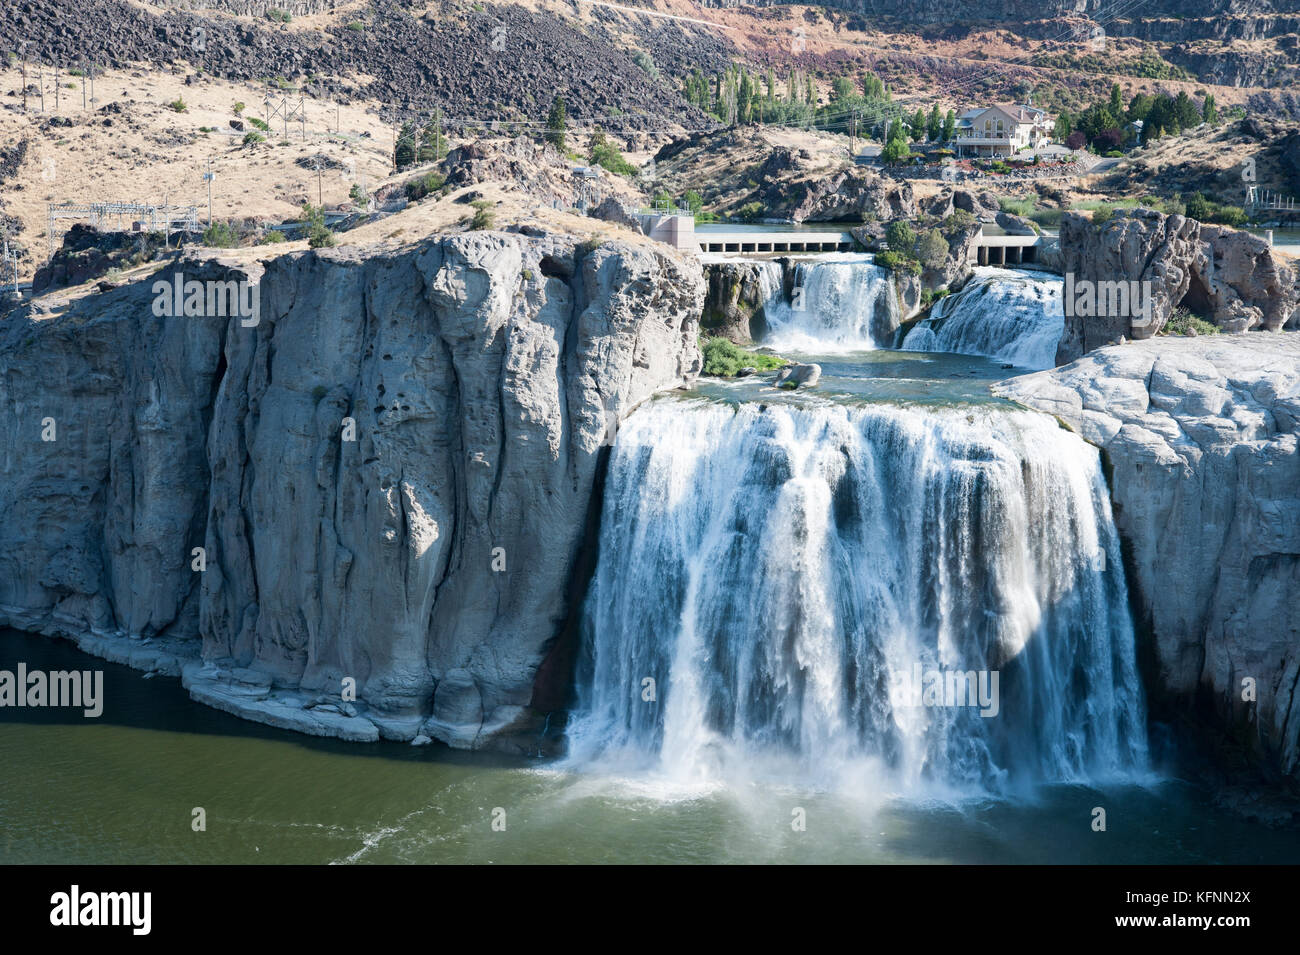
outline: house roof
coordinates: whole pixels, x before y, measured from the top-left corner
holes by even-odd
[[[991,111],[995,111],[1010,121],[1017,123],[1033,123],[1042,120],[1046,115],[1044,111],[1030,106],[1018,104],[996,104],[991,106],[972,109],[963,113],[957,124],[961,126],[970,126],[982,115]]]

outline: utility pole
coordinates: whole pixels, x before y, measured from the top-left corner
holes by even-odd
[[[318,207],[323,211],[323,202],[322,167],[319,161],[313,162],[313,169],[317,172],[318,180]]]
[[[22,59],[22,91],[23,109],[24,115],[27,111],[27,91],[28,87],[27,76],[27,56],[26,49],[28,41],[22,41],[21,45]]]
[[[87,109],[86,74],[85,61],[83,57],[81,74],[82,84],[83,111]]]
[[[60,109],[60,96],[61,92],[60,87],[59,65],[56,60],[54,67],[55,99],[56,99],[55,112],[58,113]]]
[[[209,207],[208,222],[210,228],[212,224],[212,185],[215,175],[212,169],[212,158],[208,159],[208,171],[203,174],[203,178],[207,182],[208,190],[208,203]]]

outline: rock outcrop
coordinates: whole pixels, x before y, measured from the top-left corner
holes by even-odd
[[[33,280],[33,292],[38,295],[49,290],[79,284],[104,275],[114,268],[128,267],[166,255],[169,247],[183,243],[190,238],[184,232],[165,238],[162,233],[101,232],[92,226],[84,223],[77,223],[64,235],[60,247],[46,264],[36,270]]]
[[[763,310],[770,295],[781,293],[784,263],[767,263],[756,261],[728,260],[707,262],[704,267],[707,290],[701,321],[702,329],[709,334],[722,336],[737,344],[750,344],[757,330],[761,328],[764,316]],[[771,280],[771,288],[764,281],[764,269],[773,269],[776,274]]]
[[[1144,339],[1157,335],[1180,305],[1204,315],[1226,331],[1243,331],[1259,327],[1273,332],[1286,326],[1296,305],[1296,280],[1292,268],[1277,258],[1262,238],[1223,227],[1203,224],[1193,219],[1139,208],[1122,212],[1098,226],[1074,212],[1063,217],[1060,235],[1061,270],[1066,276],[1066,327],[1058,350],[1057,363],[1067,363],[1098,347],[1126,339]],[[1119,286],[1124,295],[1109,294]],[[1087,294],[1087,306],[1077,297]]]
[[[446,185],[454,190],[487,182],[505,183],[528,194],[544,204],[572,208],[583,198],[592,206],[592,216],[635,227],[636,219],[621,207],[620,198],[631,199],[625,186],[621,197],[613,181],[614,177],[598,167],[589,167],[594,175],[580,180],[575,174],[573,162],[549,143],[537,143],[525,138],[485,137],[451,149],[443,161]],[[604,210],[605,215],[596,215],[596,209]]]
[[[1139,620],[1153,640],[1156,694],[1186,712],[1207,700],[1223,726],[1249,745],[1264,763],[1292,776],[1300,774],[1300,453],[1300,333],[1168,338],[1100,349],[1069,365],[1003,382],[996,392],[1059,417],[1104,452],[1109,465],[1116,522],[1127,544],[1129,581],[1139,604]]]
[[[127,648],[149,640],[168,646],[166,672],[182,667],[194,698],[265,722],[355,739],[433,736],[457,746],[507,745],[512,733],[527,733],[536,752],[536,700],[554,700],[569,677],[547,655],[566,652],[560,640],[579,568],[600,456],[620,418],[648,394],[698,375],[697,322],[705,289],[697,266],[665,248],[609,242],[594,249],[567,236],[474,232],[368,258],[356,250],[290,254],[254,267],[186,257],[159,278],[254,283],[256,318],[159,317],[151,281],[88,297],[42,323],[12,316],[0,334],[0,624],[77,637],[89,649],[135,660]]]
[[[777,387],[793,390],[803,387],[813,387],[817,385],[821,376],[821,365],[814,363],[808,364],[792,364],[784,367],[776,374],[773,384]]]
[[[1243,331],[1258,327],[1271,331],[1283,328],[1292,316],[1296,305],[1296,283],[1293,268],[1274,255],[1266,240],[1250,233],[1216,225],[1202,224],[1200,230],[1204,258],[1198,258],[1194,264],[1191,286],[1183,302],[1194,311],[1210,315],[1215,324],[1228,331]]]
[[[885,177],[865,168],[851,167],[826,176],[791,178],[790,171],[796,167],[790,150],[776,148],[759,170],[758,183],[751,200],[761,203],[764,218],[804,222],[881,220],[916,217],[916,204],[911,183]]]
[[[1030,220],[1020,216],[1004,212],[998,212],[995,218],[995,223],[1008,234],[1018,236],[1037,236],[1041,230]]]

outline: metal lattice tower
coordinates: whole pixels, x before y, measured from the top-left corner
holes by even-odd
[[[288,139],[288,126],[290,122],[297,122],[301,124],[302,139],[306,140],[305,125],[306,121],[305,96],[301,89],[293,90],[282,89],[277,102],[269,85],[264,94],[264,114],[266,123],[269,129],[277,117],[283,121],[283,136]]]
[[[202,232],[197,205],[183,206],[128,202],[94,202],[85,204],[47,205],[47,233],[50,258],[57,247],[56,238],[63,233],[58,226],[59,221],[85,221],[97,229],[113,231],[130,231],[124,226],[127,216],[134,222],[147,223],[149,232],[163,231],[166,236],[175,231]],[[117,220],[117,230],[111,229],[114,216]]]

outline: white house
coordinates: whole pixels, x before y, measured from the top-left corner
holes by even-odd
[[[967,110],[958,118],[954,145],[959,156],[1010,156],[1026,148],[1037,148],[1048,144],[1053,130],[1053,122],[1043,110],[1023,104],[998,105]]]

